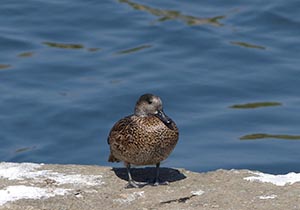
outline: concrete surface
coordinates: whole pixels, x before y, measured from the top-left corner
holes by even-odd
[[[197,173],[181,169],[161,168],[161,179],[169,181],[169,185],[153,186],[149,185],[136,189],[125,189],[127,177],[125,168],[114,168],[95,166],[71,165],[53,165],[26,163],[11,163],[1,162],[0,167],[0,209],[29,210],[72,210],[78,209],[82,210],[131,209],[147,210],[162,209],[191,209],[252,210],[256,209],[263,210],[285,210],[300,209],[300,174],[290,173],[286,175],[275,176],[247,170],[220,170],[204,173]],[[139,168],[132,171],[134,180],[145,181],[153,179],[155,172],[154,168]]]

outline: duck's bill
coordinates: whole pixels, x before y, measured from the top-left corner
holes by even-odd
[[[165,114],[162,110],[160,112],[159,110],[157,114],[154,115],[156,116],[163,122],[166,124],[170,124],[171,123],[171,119],[166,115]]]

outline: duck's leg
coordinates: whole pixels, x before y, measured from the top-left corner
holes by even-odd
[[[128,184],[127,184],[126,188],[138,188],[143,187],[149,183],[147,182],[138,182],[134,181],[131,175],[131,170],[130,172],[131,166],[131,164],[126,162],[124,162],[125,165],[127,169],[128,180]]]
[[[168,181],[164,181],[162,182],[159,178],[159,171],[160,163],[157,163],[156,166],[156,175],[154,183],[154,186],[163,185],[167,185],[170,183]]]
[[[131,164],[129,163],[125,163],[127,169],[128,179],[128,183],[126,187],[127,188],[138,188],[140,187],[137,183],[136,184],[132,178],[130,170],[131,166]]]

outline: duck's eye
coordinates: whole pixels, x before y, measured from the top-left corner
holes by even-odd
[[[151,102],[149,99],[148,104],[152,104],[152,100]]]

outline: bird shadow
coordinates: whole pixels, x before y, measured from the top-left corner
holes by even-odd
[[[143,168],[131,168],[131,173],[133,180],[140,182],[149,182],[153,181],[156,175],[156,168],[154,167],[147,167]],[[169,183],[181,180],[186,178],[186,176],[176,169],[161,167],[159,171],[159,176],[160,180],[169,182]],[[113,172],[114,170],[115,175],[121,179],[128,181],[127,169],[125,168],[112,168]]]

